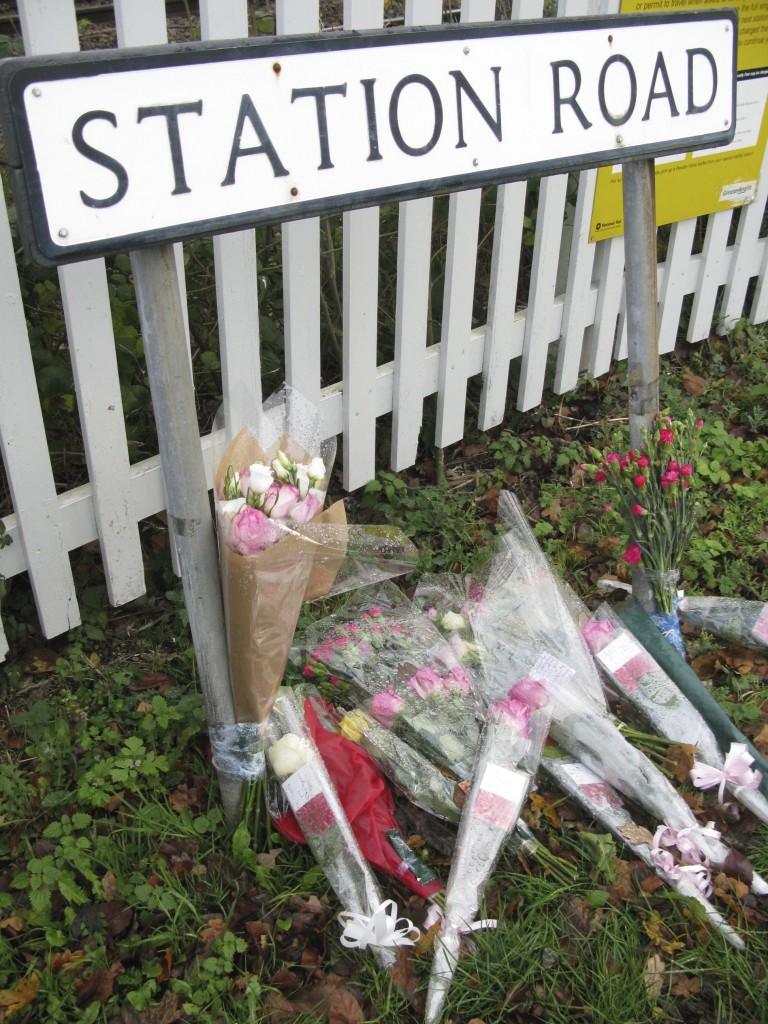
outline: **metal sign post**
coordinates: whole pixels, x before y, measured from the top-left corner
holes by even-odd
[[[735,130],[736,13],[722,10],[695,10],[664,14],[511,22],[190,44],[113,52],[95,51],[63,57],[15,58],[0,62],[0,112],[24,245],[32,258],[46,266],[131,250],[171,522],[175,527],[185,596],[210,726],[234,724],[217,556],[171,243],[254,226],[608,164],[624,163],[630,418],[633,439],[658,406],[653,157],[730,143]],[[221,779],[227,815],[236,817],[239,784]]]

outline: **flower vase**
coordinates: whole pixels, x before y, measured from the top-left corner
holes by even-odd
[[[671,643],[683,658],[686,654],[678,615],[678,589],[679,571],[675,569],[669,570],[651,570],[636,566],[633,570],[633,582],[632,591],[635,598],[667,640]]]

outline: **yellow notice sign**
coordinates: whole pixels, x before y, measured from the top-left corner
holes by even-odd
[[[754,199],[768,135],[768,0],[729,0],[728,6],[738,9],[739,25],[736,102],[737,118],[734,140],[729,146],[658,158],[655,162],[657,224],[663,225],[747,204]],[[598,170],[589,241],[599,241],[623,234],[623,208],[621,163]],[[723,6],[723,0],[622,0],[621,13],[656,13],[678,9],[713,8]]]

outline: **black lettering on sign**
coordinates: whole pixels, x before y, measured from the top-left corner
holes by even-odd
[[[369,154],[367,158],[367,162],[384,159],[379,149],[378,128],[376,114],[374,91],[374,85],[377,79],[365,79],[360,81],[363,87],[365,95],[366,111],[369,145]]]
[[[561,118],[561,107],[565,105],[571,106],[579,121],[585,130],[593,126],[575,100],[581,87],[581,73],[576,63],[569,60],[553,61],[550,65],[553,71],[554,99],[554,120],[555,126],[552,134],[563,133]],[[560,72],[564,69],[570,71],[573,77],[573,90],[570,96],[561,96]]]
[[[85,141],[83,133],[85,126],[93,120],[104,120],[117,128],[117,119],[115,114],[109,111],[96,110],[84,113],[76,121],[72,130],[72,137],[76,150],[88,159],[112,172],[117,177],[117,187],[111,196],[101,199],[94,198],[80,190],[80,196],[84,205],[93,208],[105,208],[119,203],[126,194],[128,187],[128,175],[124,166],[111,156],[93,147]]]
[[[346,83],[337,85],[292,89],[291,104],[297,99],[310,97],[315,99],[321,157],[321,161],[317,169],[330,169],[335,165],[331,162],[328,135],[328,126],[326,104],[326,96],[335,94],[346,97]]]
[[[192,190],[186,184],[178,119],[180,114],[191,113],[202,114],[202,100],[190,103],[152,106],[138,108],[137,115],[137,124],[149,117],[162,116],[166,118],[174,177],[174,186],[171,195],[187,193]]]
[[[625,124],[632,115],[636,104],[637,94],[637,83],[635,73],[631,63],[625,56],[616,54],[606,61],[601,70],[598,87],[598,97],[601,113],[606,121],[613,126],[619,126]],[[628,106],[624,114],[614,115],[609,112],[605,95],[606,80],[609,68],[617,64],[626,68],[630,91],[630,98]]]
[[[395,87],[390,98],[389,113],[390,128],[394,140],[399,149],[408,155],[419,156],[429,153],[438,142],[443,127],[443,109],[439,94],[437,89],[431,80],[420,74],[411,74],[400,80]],[[434,121],[432,134],[428,141],[421,146],[413,146],[407,143],[403,137],[399,123],[399,104],[402,93],[410,85],[420,85],[427,89],[433,104]]]
[[[694,48],[686,51],[688,56],[688,103],[687,114],[696,114],[706,112],[712,105],[716,97],[718,85],[718,79],[716,63],[711,52],[703,48]],[[695,104],[694,99],[694,59],[694,57],[704,57],[710,66],[712,86],[710,96],[707,102],[703,104]]]
[[[283,165],[258,113],[249,95],[244,93],[241,100],[234,137],[230,153],[227,171],[221,186],[227,186],[235,183],[237,161],[241,156],[263,154],[269,159],[275,177],[286,176],[290,173]],[[246,120],[250,122],[261,144],[255,147],[242,147],[241,142]]]
[[[458,135],[459,139],[456,148],[465,148],[467,144],[464,139],[462,93],[466,94],[500,143],[502,139],[501,110],[499,77],[500,66],[490,68],[494,75],[495,85],[495,99],[496,115],[494,119],[472,86],[461,71],[450,71],[449,74],[454,77],[456,84],[457,115],[458,121]]]
[[[642,120],[645,121],[649,120],[651,104],[654,100],[667,98],[669,104],[671,117],[675,117],[679,116],[679,112],[675,103],[671,85],[662,52],[658,52],[657,58],[652,79],[651,86],[645,111]],[[662,80],[664,87],[663,91],[657,92],[655,90],[657,80],[660,76]]]

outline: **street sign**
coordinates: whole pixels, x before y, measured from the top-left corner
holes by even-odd
[[[728,143],[735,125],[736,15],[730,11],[714,11],[448,26],[438,28],[209,43],[56,57],[10,59],[0,64],[0,104],[25,242],[37,261],[53,264],[325,212],[362,206]]]

